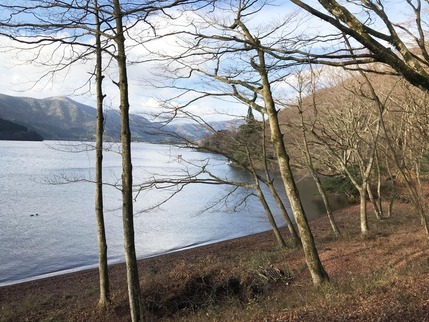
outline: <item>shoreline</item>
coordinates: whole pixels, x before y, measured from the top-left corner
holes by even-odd
[[[313,287],[301,248],[278,248],[273,232],[269,231],[144,259],[138,261],[142,299],[149,321],[241,321],[245,322],[268,321],[380,321],[380,317],[387,321],[429,321],[429,250],[418,216],[414,214],[411,204],[397,203],[394,217],[380,221],[371,213],[368,218],[372,233],[367,238],[361,238],[359,228],[359,204],[334,212],[337,223],[345,235],[339,239],[334,237],[327,217],[323,216],[310,222],[321,260],[331,279],[331,284],[318,288]],[[98,310],[99,291],[98,268],[6,286],[0,288],[0,322],[37,321],[100,321],[117,322],[130,321],[125,263],[109,265],[109,271],[111,302],[107,311]],[[272,278],[266,276],[266,271],[283,273]],[[287,228],[281,228],[282,234],[288,236]]]
[[[201,254],[209,252],[218,252],[220,249],[234,247],[234,245],[256,239],[261,239],[261,238],[275,242],[274,236],[267,236],[272,234],[271,230],[266,231],[253,234],[216,242],[173,251],[166,253],[149,257],[138,259],[139,270],[148,263],[149,265],[153,262],[168,261],[180,259],[187,257],[197,257]],[[51,276],[44,276],[26,281],[0,286],[0,304],[2,299],[1,294],[4,290],[24,287],[25,288],[38,287],[42,284],[47,283],[56,283],[64,279],[68,279],[80,276],[84,277],[93,276],[98,278],[98,264],[96,267],[90,268],[79,269],[75,271],[56,274]],[[122,271],[125,272],[125,262],[115,263],[109,264],[109,272],[115,274]],[[285,230],[284,226],[281,230]]]
[[[22,279],[6,284],[0,284],[0,292],[2,288],[18,285],[25,283],[29,283],[52,278],[82,273],[88,271],[96,270],[98,273],[98,263],[94,264],[89,264],[80,268],[72,268],[54,272],[46,273],[36,276]],[[147,257],[138,258],[137,262],[149,260],[165,256],[174,255],[175,253],[192,251],[198,248],[207,247],[218,244],[236,240],[257,235],[270,233],[272,230],[265,230],[267,231],[258,232],[248,235],[236,237],[233,237],[229,239],[221,240],[213,242],[208,242],[193,246],[186,246],[183,248],[171,250],[165,253],[152,255]],[[108,264],[109,268],[117,265],[121,266],[121,265],[125,266],[125,261],[119,261]],[[280,227],[280,229],[284,229],[287,227]]]

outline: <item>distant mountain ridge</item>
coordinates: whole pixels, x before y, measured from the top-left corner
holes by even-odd
[[[24,126],[30,131],[39,133],[46,140],[76,140],[89,141],[95,139],[96,109],[66,97],[54,97],[43,99],[39,99],[28,97],[18,97],[0,94],[0,118]],[[133,140],[143,141],[155,143],[178,141],[178,136],[190,140],[197,140],[211,133],[202,126],[187,123],[164,126],[158,123],[150,121],[140,115],[130,114],[130,123]],[[105,140],[119,141],[120,135],[120,119],[118,111],[108,110],[105,113]],[[217,122],[213,127],[221,129],[232,126],[227,122]]]

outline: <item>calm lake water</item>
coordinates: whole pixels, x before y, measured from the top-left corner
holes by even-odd
[[[97,266],[98,255],[94,208],[94,183],[78,181],[84,178],[91,181],[94,177],[95,153],[88,145],[86,152],[80,152],[86,147],[72,142],[22,142],[0,141],[0,206],[0,286]],[[165,189],[153,189],[137,192],[138,184],[153,178],[177,178],[198,173],[200,165],[207,164],[207,168],[218,176],[230,179],[245,181],[249,179],[244,173],[228,165],[225,158],[215,154],[198,152],[192,149],[142,143],[134,143],[132,152],[134,177],[136,187],[134,208],[135,214],[136,251],[139,258],[143,258],[269,230],[270,226],[256,197],[250,197],[241,202],[250,192],[241,188],[225,199],[232,187],[221,185],[191,184],[180,190],[176,187]],[[104,156],[104,181],[109,184],[104,187],[105,215],[108,245],[109,263],[124,262],[121,208],[121,193],[115,186],[121,179],[121,164],[118,146],[112,145]],[[310,195],[305,203],[310,214],[315,215],[320,204]],[[274,206],[279,225],[284,225],[284,221]],[[65,178],[77,182],[61,184]],[[172,196],[167,202],[157,205]],[[178,160],[178,155],[182,155],[182,160]]]

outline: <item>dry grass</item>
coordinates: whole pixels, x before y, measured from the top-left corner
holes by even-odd
[[[141,261],[140,266],[142,293],[149,321],[385,321],[429,321],[429,254],[428,243],[410,204],[397,204],[394,217],[378,221],[370,215],[371,235],[365,239],[360,238],[358,227],[358,207],[354,206],[338,211],[335,215],[344,235],[341,239],[333,238],[326,218],[318,218],[311,223],[322,261],[331,278],[331,283],[319,288],[313,287],[300,249],[280,249],[275,246],[274,238],[270,232]],[[128,321],[129,315],[124,269],[122,265],[111,266],[112,301],[108,312],[100,312],[96,309],[97,299],[97,271],[89,271],[7,287],[0,288],[0,321]]]

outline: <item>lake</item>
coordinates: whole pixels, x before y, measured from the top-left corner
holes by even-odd
[[[94,204],[94,183],[95,153],[90,145],[73,142],[28,142],[0,141],[1,156],[0,181],[1,190],[0,199],[0,286],[98,266],[98,254]],[[153,178],[162,179],[182,178],[198,173],[203,165],[217,176],[238,181],[250,180],[248,175],[228,164],[223,156],[180,147],[142,143],[133,143],[132,149],[133,167],[133,177],[135,188],[135,236],[137,257],[143,258],[180,250],[269,230],[270,226],[259,201],[244,188],[231,192],[232,187],[222,185],[192,184],[181,187],[174,186],[164,189],[153,188],[139,191],[139,185]],[[118,145],[112,144],[104,154],[104,197],[109,263],[124,262],[121,208],[121,193],[117,186],[121,177],[121,162]],[[312,215],[319,211],[320,203],[310,195],[305,203]],[[280,226],[284,226],[284,221],[271,198],[268,197]]]

